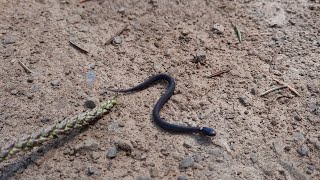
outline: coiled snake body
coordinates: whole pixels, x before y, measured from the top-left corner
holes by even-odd
[[[154,83],[160,80],[164,80],[168,82],[167,89],[166,91],[157,102],[154,107],[153,112],[153,118],[157,125],[158,125],[162,128],[168,131],[180,133],[201,133],[207,136],[215,136],[216,134],[215,130],[213,128],[207,127],[190,127],[179,125],[174,124],[170,124],[160,117],[160,111],[161,109],[170,98],[173,94],[175,89],[175,80],[170,76],[166,74],[159,74],[151,77],[140,84],[134,87],[127,89],[116,90],[114,89],[108,89],[111,91],[124,93],[133,92],[137,92],[143,90],[147,88]]]

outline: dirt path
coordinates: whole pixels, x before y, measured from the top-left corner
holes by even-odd
[[[157,128],[152,122],[150,116],[153,105],[164,89],[164,84],[159,84],[142,92],[117,98],[120,103],[107,115],[84,131],[51,143],[26,156],[0,162],[0,178],[25,179],[185,179],[320,179],[320,29],[320,0],[274,1],[251,0],[229,1],[218,0],[164,1],[113,1],[93,0],[81,3],[77,0],[20,0],[16,1],[0,0],[0,145],[87,110],[83,104],[90,101],[96,103],[112,96],[107,87],[127,88],[156,73],[168,73],[177,80],[176,92],[161,113],[170,122],[193,126],[204,125],[214,127],[218,133],[216,138],[211,139],[196,135],[174,135]],[[273,79],[278,79],[288,84],[298,92],[300,97],[286,87],[260,96],[264,92],[280,85]],[[242,43],[238,41],[233,25],[241,29]],[[110,43],[110,38],[127,25],[126,29]],[[218,76],[209,77],[226,68],[231,70]],[[70,45],[70,41],[86,51],[81,51]],[[19,61],[33,72],[26,73]]]

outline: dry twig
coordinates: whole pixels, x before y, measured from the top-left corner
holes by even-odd
[[[69,42],[72,46],[78,50],[83,53],[88,54],[88,51],[78,45],[70,40],[69,41]]]
[[[279,87],[275,87],[264,92],[259,95],[259,96],[263,96],[267,94],[276,90],[282,89],[288,87],[286,86],[277,86]]]
[[[300,97],[300,95],[297,90],[296,91],[293,87],[286,83],[277,79],[273,78],[273,80],[284,86],[285,86],[289,89],[296,95]]]
[[[27,73],[35,73],[31,70],[24,64],[19,60],[18,61],[19,63],[24,69]]]

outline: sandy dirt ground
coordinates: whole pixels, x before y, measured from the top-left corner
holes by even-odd
[[[175,0],[125,1],[93,0],[81,3],[77,0],[0,0],[0,144],[2,145],[87,110],[91,102],[98,103],[113,96],[106,88],[128,88],[155,74],[168,73],[176,79],[177,87],[174,95],[162,110],[161,115],[169,122],[184,125],[214,127],[218,133],[215,138],[208,138],[197,134],[191,135],[173,134],[160,129],[152,122],[151,113],[154,104],[166,87],[164,82],[138,93],[119,96],[117,106],[108,114],[84,130],[51,142],[26,154],[0,162],[0,179],[136,179],[140,180],[157,179],[285,179],[289,180],[320,179],[320,14],[320,0],[273,0],[269,1],[255,0]],[[260,96],[267,90],[280,86],[274,79],[278,79],[293,88],[299,95],[286,87]],[[239,43],[233,25],[240,30],[243,40]],[[109,39],[127,25],[126,29],[110,43]],[[87,52],[80,51],[71,45],[70,40]],[[26,73],[19,61],[33,72]],[[214,75],[222,70],[231,70],[219,75]]]

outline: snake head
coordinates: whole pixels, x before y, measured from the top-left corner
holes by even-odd
[[[212,128],[207,127],[203,127],[200,129],[203,134],[207,136],[216,136],[216,131]]]

